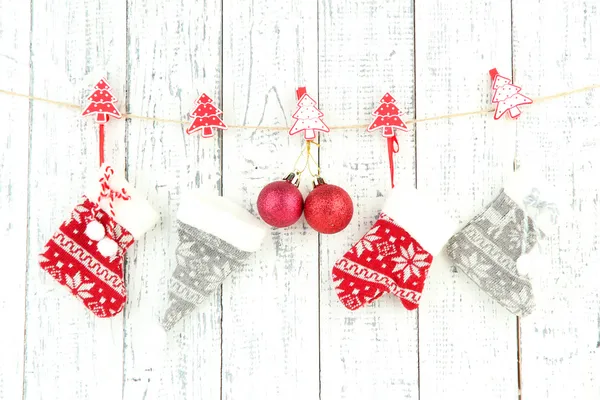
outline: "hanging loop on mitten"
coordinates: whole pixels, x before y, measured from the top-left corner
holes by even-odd
[[[113,202],[115,199],[119,199],[127,201],[131,198],[127,193],[125,188],[123,187],[118,190],[114,190],[110,185],[110,178],[114,175],[114,171],[111,167],[107,165],[102,175],[99,180],[100,185],[101,189],[97,200],[98,208],[101,201],[105,198],[108,202],[108,206],[109,212],[114,218],[115,214],[113,206]]]
[[[120,248],[117,243],[114,228],[111,224],[102,225],[98,213],[101,209],[100,204],[103,199],[107,200],[109,213],[114,219],[115,215],[113,204],[114,199],[121,199],[126,201],[131,199],[124,187],[122,187],[118,190],[114,190],[110,185],[110,181],[114,173],[113,168],[106,164],[99,180],[100,190],[97,200],[86,219],[87,223],[85,233],[90,239],[97,242],[97,250],[105,257],[111,258],[121,254]]]

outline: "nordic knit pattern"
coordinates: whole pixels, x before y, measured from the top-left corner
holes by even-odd
[[[251,253],[243,251],[219,238],[179,221],[179,226],[178,230],[180,243],[176,250],[177,266],[169,282],[169,304],[162,321],[165,330],[170,330],[177,322],[205,300],[232,272],[240,269],[242,261],[248,257]]]
[[[349,309],[354,310],[371,303],[385,293],[390,293],[399,298],[405,307],[410,310],[418,307],[429,268],[433,258],[410,234],[383,212],[374,226],[333,266],[332,275],[338,297],[343,304]]]
[[[470,278],[492,297],[514,314],[524,316],[531,313],[535,305],[531,282],[527,277],[519,274],[517,268],[517,261],[520,256],[529,252],[538,241],[539,233],[532,219],[526,216],[524,211],[509,196],[502,192],[489,206],[449,240],[447,250],[450,257]]]
[[[98,208],[96,203],[84,197],[81,203],[75,207],[69,218],[59,228],[45,246],[39,257],[39,261],[42,268],[61,284],[68,288],[75,297],[82,301],[84,305],[99,317],[111,317],[117,314],[123,309],[126,299],[126,293],[123,275],[123,262],[125,250],[135,242],[133,236],[104,211]],[[117,246],[116,253],[109,256],[103,255],[98,245],[99,241],[90,238],[85,232],[90,221],[98,221],[104,228],[106,237],[100,240],[115,242]]]

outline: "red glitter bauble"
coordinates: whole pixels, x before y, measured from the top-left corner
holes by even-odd
[[[309,194],[306,199],[304,210],[305,217],[308,224],[317,231],[324,234],[331,234],[339,232],[345,228],[351,221],[353,214],[353,204],[352,200],[346,191],[340,187],[331,184],[321,183],[316,186]]]
[[[292,183],[286,180],[281,180],[266,185],[261,191],[257,200],[257,206],[259,214],[266,223],[274,227],[281,228],[289,226],[298,221],[302,214],[304,203],[302,195],[298,188]]]

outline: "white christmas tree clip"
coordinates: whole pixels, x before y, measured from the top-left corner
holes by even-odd
[[[534,103],[532,99],[520,93],[522,89],[518,86],[514,85],[510,79],[500,75],[497,70],[494,68],[489,71],[492,82],[493,95],[492,99],[492,103],[496,105],[494,117],[495,121],[499,119],[507,112],[512,119],[517,119],[521,115],[521,111],[518,106]]]
[[[317,107],[317,102],[307,94],[305,87],[301,87],[296,90],[298,100],[297,104],[298,108],[291,118],[297,120],[289,131],[289,134],[292,135],[304,131],[304,136],[306,140],[314,140],[316,137],[316,131],[329,132],[329,129],[321,119],[324,115]]]

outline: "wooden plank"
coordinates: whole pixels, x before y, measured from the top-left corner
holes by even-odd
[[[123,352],[122,317],[98,319],[38,265],[38,254],[51,236],[81,198],[88,179],[97,174],[98,153],[97,146],[97,125],[90,119],[80,118],[81,111],[38,102],[32,104],[31,131],[29,254],[27,273],[27,305],[24,397],[28,399],[121,398]],[[123,101],[125,78],[125,5],[118,0],[104,1],[94,0],[66,3],[57,8],[51,1],[37,0],[32,4],[33,22],[32,39],[33,95],[82,105],[93,79],[101,76],[100,69],[106,68],[116,97]],[[109,150],[124,134],[124,121],[111,121],[107,128]],[[108,151],[107,159],[119,162],[120,154]]]
[[[219,399],[221,360],[220,292],[215,293],[195,312],[170,331],[164,364],[154,348],[150,348],[147,327],[139,322],[150,318],[157,324],[166,309],[167,282],[176,265],[175,251],[178,244],[176,215],[180,200],[188,189],[199,188],[217,193],[221,183],[219,138],[204,139],[197,136],[187,136],[184,125],[132,120],[128,126],[128,170],[131,181],[144,192],[161,217],[159,225],[149,232],[128,257],[128,289],[130,294],[126,317],[125,397],[148,390],[147,398],[174,399]],[[200,2],[189,0],[167,4],[160,0],[129,0],[128,5],[128,20],[129,44],[128,51],[129,101],[130,113],[184,120],[198,96],[204,91],[219,104],[221,80],[221,2]],[[162,377],[159,385],[148,384],[147,375],[139,375],[140,369],[153,368],[152,378]],[[143,360],[154,353],[158,360],[146,367]]]
[[[526,110],[518,125],[518,165],[541,169],[546,178],[558,189],[559,197],[572,209],[562,220],[557,231],[545,246],[550,263],[544,266],[537,298],[538,309],[534,314],[521,320],[522,365],[521,376],[523,399],[591,399],[600,397],[600,357],[598,351],[600,340],[600,301],[597,274],[600,215],[598,204],[598,172],[597,156],[600,149],[597,112],[600,108],[600,94],[598,90],[533,105]],[[514,56],[515,80],[532,96],[543,96],[600,82],[600,48],[597,44],[600,39],[600,9],[595,1],[556,1],[549,9],[543,2],[517,1],[513,2]]]
[[[516,318],[499,305],[464,274],[455,270],[441,256],[431,269],[419,315],[420,399],[427,400],[446,398],[516,399],[518,395],[517,336]],[[509,0],[486,2],[451,2],[429,0],[416,2],[416,109],[418,118],[490,108],[490,81],[488,70],[494,67],[508,75],[511,70],[511,6]],[[417,187],[435,194],[449,216],[464,224],[491,201],[501,191],[503,174],[511,170],[515,151],[515,123],[507,120],[494,121],[491,114],[424,123],[417,126]]]
[[[222,399],[269,399],[296,398],[315,399],[319,397],[318,310],[318,238],[316,233],[308,229],[303,219],[291,228],[274,230],[268,235],[261,249],[249,259],[243,271],[236,275],[223,286],[223,348]],[[317,96],[317,4],[308,0],[287,0],[278,2],[276,8],[271,0],[254,0],[252,4],[228,0],[224,4],[224,47],[223,51],[224,107],[225,120],[231,124],[260,125],[288,125],[296,103],[295,90],[300,84],[307,85],[310,93]],[[291,170],[302,140],[299,136],[290,137],[285,131],[276,131],[239,129],[226,131],[224,139],[224,195],[256,213],[256,197],[265,185],[281,178]]]
[[[13,399],[22,398],[25,338],[23,328],[25,324],[25,301],[27,242],[27,192],[28,170],[29,118],[29,101],[25,99],[17,99],[2,95],[0,99],[0,119],[3,123],[3,133],[0,139],[0,238],[2,253],[7,255],[8,268],[2,268],[5,274],[0,282],[0,312],[2,320],[8,321],[0,332],[0,359],[5,361],[0,364],[0,399]],[[0,89],[28,94],[30,78],[29,57],[29,47],[22,44],[29,42],[30,14],[30,5],[26,2],[2,2],[0,6],[0,24],[2,31],[0,38]]]
[[[385,295],[372,305],[356,311],[348,311],[337,298],[331,278],[331,267],[375,222],[391,186],[390,182],[386,140],[379,131],[368,134],[364,129],[336,130],[321,136],[321,167],[326,181],[344,187],[353,199],[355,211],[351,224],[342,233],[321,236],[320,269],[321,399],[365,399],[418,398],[418,345],[417,312],[408,312],[395,297]],[[319,99],[326,121],[331,125],[367,124],[372,121],[371,113],[379,104],[380,98],[389,90],[396,99],[398,107],[407,114],[405,120],[414,118],[413,1],[389,3],[373,1],[359,2],[345,0],[338,2],[321,1],[319,8]],[[400,152],[395,157],[396,185],[413,187],[415,179],[415,146],[413,129],[407,133],[399,133]]]

